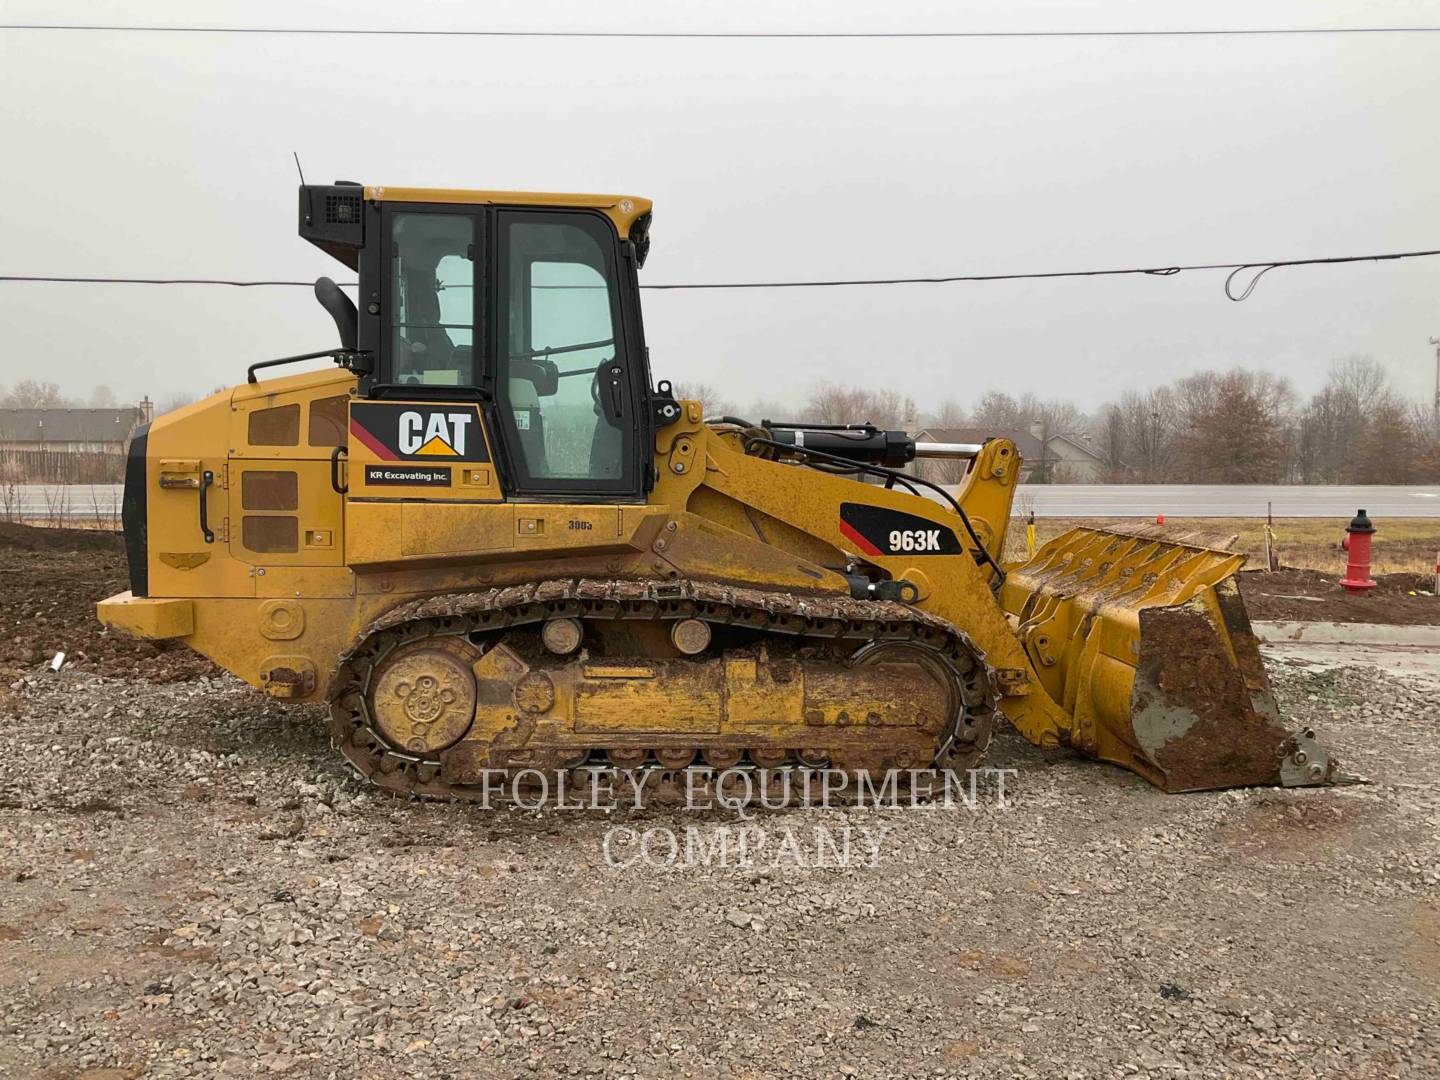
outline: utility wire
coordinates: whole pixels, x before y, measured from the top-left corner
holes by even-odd
[[[1166,277],[1186,271],[1230,271],[1225,282],[1225,295],[1233,301],[1242,301],[1249,296],[1262,276],[1273,269],[1284,267],[1391,261],[1440,255],[1440,249],[1388,253],[1228,263],[1199,264],[1109,269],[915,277],[786,281],[641,284],[640,288],[654,291],[820,288],[1031,280],[1144,275]],[[0,275],[0,282],[120,284],[155,285],[216,285],[238,287],[282,286],[313,287],[309,281],[216,279],[210,278],[135,278],[21,275]],[[1241,292],[1235,293],[1235,279],[1248,269],[1257,271]],[[354,287],[356,283],[346,282],[345,287]]]
[[[1367,255],[1340,256],[1306,259],[1276,260],[1241,263],[1177,265],[1160,267],[1038,272],[901,278],[725,283],[651,284],[641,287],[655,290],[704,289],[798,288],[950,283],[1138,275],[1171,276],[1185,271],[1232,270],[1226,281],[1226,295],[1233,300],[1243,300],[1248,296],[1259,276],[1278,267],[1345,263],[1367,261],[1389,261],[1440,255],[1440,249]],[[1261,271],[1241,295],[1234,295],[1231,286],[1234,278],[1247,268]]]
[[[1440,32],[1440,26],[1288,27],[1113,30],[1083,30],[827,31],[660,31],[624,30],[493,30],[318,27],[260,27],[180,25],[0,24],[0,31],[66,31],[128,33],[211,34],[380,37],[554,38],[627,39],[719,39],[738,40],[771,39],[865,39],[1115,38],[1407,34]]]
[[[241,287],[274,286],[294,286],[313,287],[314,282],[308,281],[213,279],[207,278],[137,278],[22,275],[0,275],[0,281],[15,282],[54,283],[126,284],[149,285],[211,285]],[[356,282],[342,283],[353,287]]]

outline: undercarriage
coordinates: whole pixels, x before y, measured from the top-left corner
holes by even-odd
[[[991,674],[963,632],[903,604],[757,591],[689,581],[602,581],[566,579],[515,588],[428,598],[389,612],[341,663],[332,694],[331,739],[360,772],[385,790],[430,798],[477,798],[527,772],[537,783],[563,772],[603,766],[626,770],[658,770],[657,789],[685,783],[684,770],[756,770],[760,789],[780,782],[781,769],[837,770],[853,780],[894,770],[968,769],[978,762],[990,740],[995,711]]]

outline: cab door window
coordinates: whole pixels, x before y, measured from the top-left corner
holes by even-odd
[[[503,212],[499,215],[499,343],[496,367],[496,392],[509,443],[517,450],[516,472],[522,489],[537,491],[622,491],[634,486],[634,421],[620,325],[614,238],[605,221],[592,215]]]

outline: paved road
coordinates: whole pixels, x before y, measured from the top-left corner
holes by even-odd
[[[1153,517],[1158,514],[1176,517],[1255,517],[1265,514],[1269,501],[1276,517],[1350,517],[1362,506],[1374,517],[1440,517],[1440,487],[1369,486],[1157,485],[1022,485],[1017,492],[1016,513],[1028,508],[1031,499],[1036,517]]]
[[[1032,500],[1037,517],[1151,517],[1161,513],[1175,517],[1253,517],[1265,514],[1267,501],[1272,501],[1276,517],[1348,517],[1362,506],[1374,517],[1440,517],[1440,487],[1367,486],[1153,485],[1023,485],[1015,500],[1017,514]],[[118,513],[121,485],[72,486],[68,488],[21,486],[18,515],[31,520],[53,516],[52,505],[64,504],[62,517],[91,518],[98,512],[105,517]],[[0,488],[0,513],[5,510]]]
[[[18,490],[18,505],[12,510],[7,503],[7,490],[0,486],[0,516],[21,518],[28,521],[46,520],[56,516],[72,520],[99,518],[107,520],[119,514],[122,485],[21,485]]]
[[[1350,666],[1372,666],[1392,675],[1423,678],[1440,686],[1440,626],[1395,626],[1379,624],[1307,623],[1255,621],[1253,627],[1265,658],[1291,667],[1298,666],[1310,671],[1321,671]]]

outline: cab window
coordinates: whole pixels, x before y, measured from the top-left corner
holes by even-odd
[[[475,347],[475,261],[477,250],[474,219],[468,215],[400,211],[392,216],[389,286],[391,380],[396,383],[426,385],[473,385],[476,381]]]

